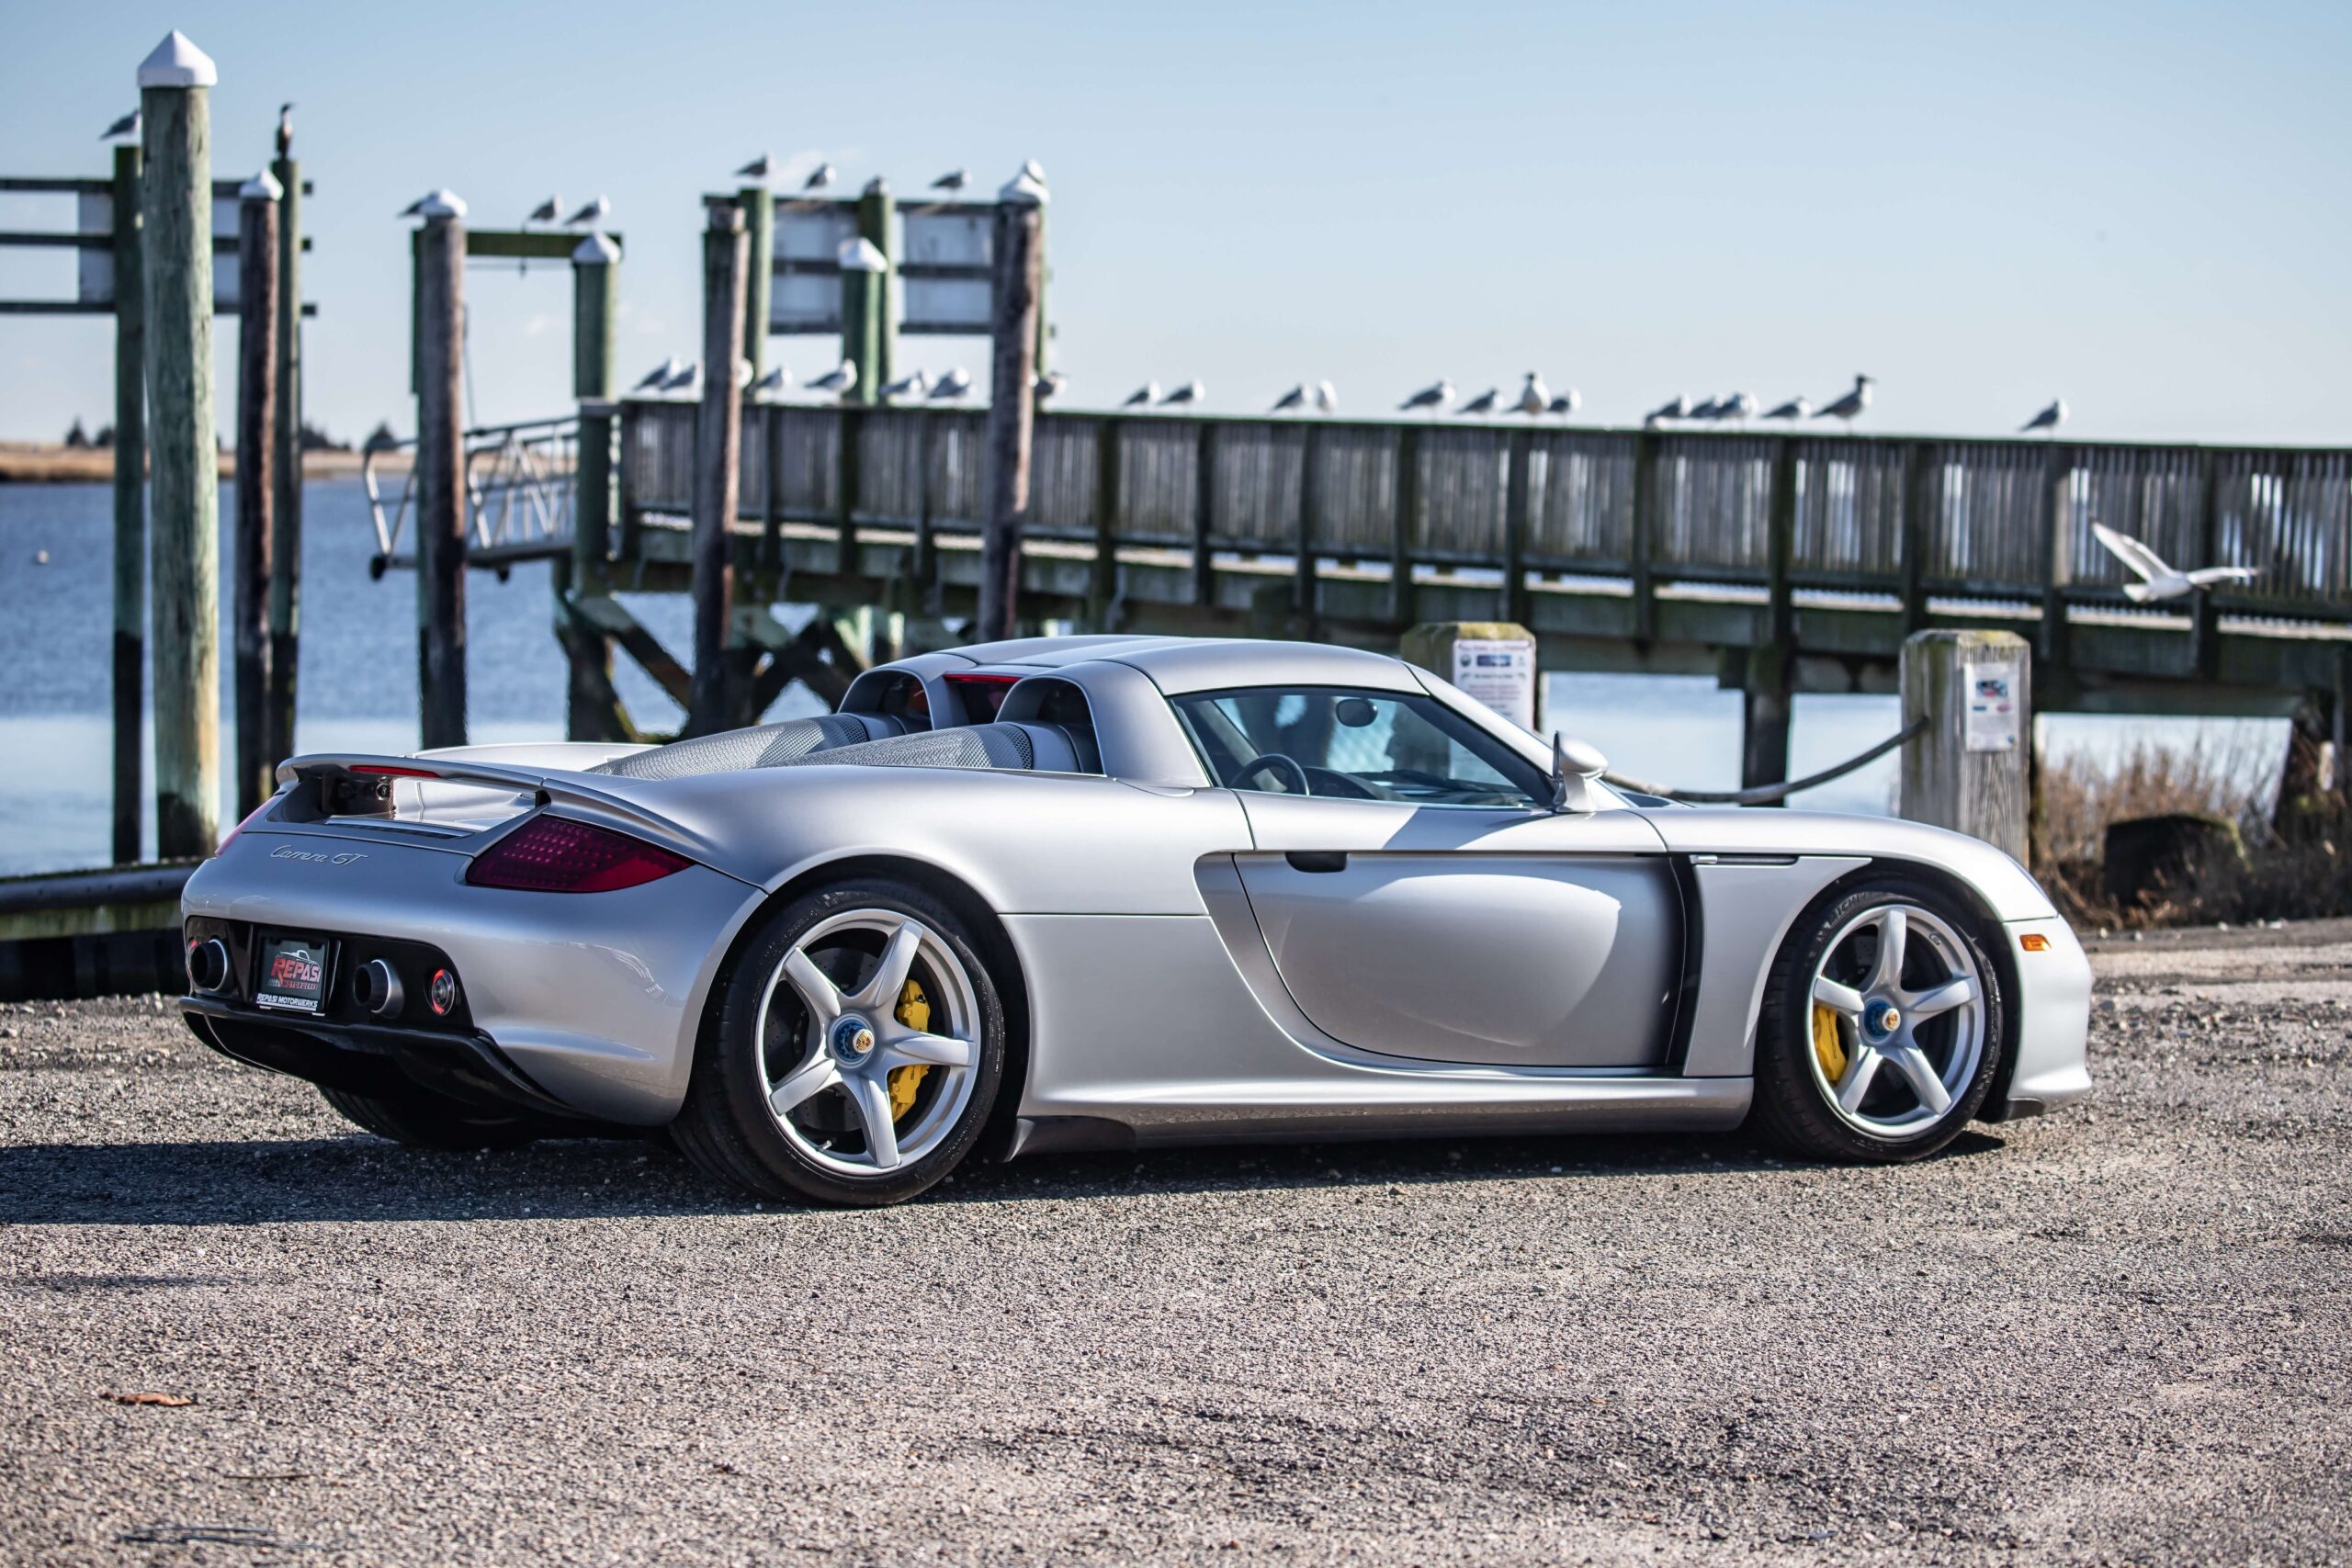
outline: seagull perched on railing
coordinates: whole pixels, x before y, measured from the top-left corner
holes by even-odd
[[[1757,410],[1757,400],[1745,391],[1736,391],[1722,400],[1718,407],[1718,417],[1743,421],[1754,415]]]
[[[881,385],[876,395],[886,402],[904,398],[922,399],[930,389],[931,385],[927,373],[919,367],[907,375]]]
[[[552,224],[560,213],[561,200],[560,196],[551,194],[527,215],[525,220],[526,228],[533,223]]]
[[[792,378],[788,367],[780,361],[754,381],[750,389],[754,395],[780,393],[790,386]]]
[[[968,181],[967,169],[959,167],[944,174],[931,183],[930,188],[952,193],[963,191]]]
[[[1196,378],[1169,391],[1160,400],[1161,406],[1190,406],[1199,402],[1205,398],[1204,383]]]
[[[819,191],[826,188],[832,184],[838,174],[833,164],[828,162],[820,164],[807,177],[802,187],[803,191]]]
[[[1719,400],[1710,397],[1688,410],[1685,417],[1694,421],[1715,419],[1721,415],[1722,406]]]
[[[1041,403],[1050,400],[1067,386],[1068,378],[1064,372],[1053,371],[1038,377],[1033,384],[1033,397],[1035,401]]]
[[[1336,412],[1339,406],[1339,396],[1333,382],[1327,378],[1317,382],[1314,393],[1314,401],[1317,412],[1328,414]]]
[[[564,220],[566,227],[593,227],[611,213],[612,206],[607,197],[600,195]]]
[[[965,367],[959,366],[952,368],[931,386],[928,395],[933,400],[949,400],[960,399],[969,394],[973,385],[972,377]]]
[[[1762,417],[1770,419],[1803,420],[1812,413],[1812,406],[1808,399],[1801,395],[1792,399],[1766,412]]]
[[[775,161],[770,153],[763,152],[753,159],[733,172],[738,176],[764,184],[773,177],[775,167]]]
[[[1871,389],[1875,383],[1874,378],[1858,373],[1852,389],[1828,405],[1816,411],[1811,417],[1837,417],[1849,429],[1853,419],[1867,410],[1871,400]]]
[[[1148,406],[1158,401],[1160,395],[1159,384],[1154,379],[1148,381],[1125,399],[1121,406],[1127,407]]]
[[[1303,409],[1308,400],[1308,391],[1303,381],[1283,394],[1272,405],[1270,412],[1285,412]]]
[[[1442,378],[1439,381],[1414,393],[1399,405],[1399,412],[1426,410],[1433,413],[1442,411],[1452,402],[1456,394],[1454,385]]]
[[[1461,407],[1457,413],[1464,417],[1487,415],[1496,412],[1499,402],[1499,389],[1491,388]]]
[[[1686,394],[1678,394],[1674,399],[1647,413],[1643,421],[1646,424],[1654,424],[1663,421],[1685,419],[1690,417],[1690,409]]]
[[[141,126],[141,110],[136,108],[115,121],[101,134],[100,141],[137,138],[140,134]]]
[[[702,366],[698,359],[684,364],[664,379],[660,389],[664,394],[694,390],[702,378]]]
[[[676,355],[672,355],[650,371],[633,386],[632,390],[642,391],[657,389],[683,367],[683,363]]]
[[[2063,399],[2053,399],[2052,402],[2036,414],[2018,430],[2020,434],[2041,430],[2054,432],[2069,414]]]
[[[2132,603],[2141,604],[2177,599],[2223,581],[2248,581],[2259,574],[2257,569],[2244,567],[2210,567],[2184,572],[2168,565],[2144,544],[2093,520],[2090,526],[2097,540],[2143,581],[2123,584],[2123,592]]]
[[[1527,372],[1522,388],[1513,406],[1518,412],[1532,416],[1540,415],[1546,412],[1550,402],[1550,394],[1536,370]]]
[[[1575,413],[1581,407],[1581,397],[1577,389],[1569,387],[1552,399],[1545,411],[1549,414],[1564,416]]]
[[[845,357],[836,368],[808,382],[807,387],[813,391],[836,394],[846,398],[858,385],[858,367],[854,359]]]

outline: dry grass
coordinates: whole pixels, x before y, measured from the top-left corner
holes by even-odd
[[[2291,831],[2282,834],[2276,823],[2280,756],[2277,745],[2199,743],[2184,746],[2141,742],[2106,767],[2078,756],[2043,767],[2041,782],[2041,813],[2035,836],[2033,866],[2063,909],[2077,926],[2120,928],[2323,917],[2352,913],[2352,870],[2342,849],[2352,841],[2343,816],[2303,813]],[[2245,843],[2245,859],[2206,865],[2146,903],[2126,908],[2110,900],[2105,886],[2105,835],[2109,823],[2172,813],[2192,815],[2231,825]]]

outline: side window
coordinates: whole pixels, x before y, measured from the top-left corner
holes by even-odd
[[[1549,796],[1542,772],[1496,739],[1427,695],[1328,688],[1261,688],[1172,699],[1210,773],[1227,787],[1249,791],[1453,806],[1540,807]]]

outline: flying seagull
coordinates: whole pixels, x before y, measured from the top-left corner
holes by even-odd
[[[1197,403],[1205,398],[1205,390],[1204,383],[1198,379],[1193,379],[1169,391],[1160,400],[1162,406],[1186,406]]]
[[[2053,399],[2052,402],[2034,415],[2029,422],[2020,427],[2020,434],[2040,430],[2053,432],[2068,416],[2068,410],[2063,399]]]
[[[808,175],[802,187],[804,191],[818,191],[828,187],[835,181],[837,171],[831,163],[821,163],[819,166]]]
[[[1810,416],[1813,408],[1808,398],[1799,395],[1777,406],[1764,414],[1763,418],[1771,419],[1801,420]]]
[[[887,401],[908,397],[921,399],[931,387],[926,372],[918,367],[906,376],[883,384],[878,389],[878,396]]]
[[[1039,402],[1047,401],[1058,394],[1066,385],[1068,378],[1062,372],[1053,371],[1037,378],[1033,388],[1034,399]]]
[[[2222,581],[2248,581],[2259,574],[2256,569],[2245,567],[2211,567],[2183,572],[2167,564],[2144,544],[2093,520],[2090,525],[2096,539],[2143,581],[2124,584],[2123,592],[2134,604],[2177,599]]]
[[[1283,394],[1272,406],[1271,412],[1283,412],[1303,409],[1308,401],[1308,389],[1303,381]]]
[[[835,369],[808,382],[808,387],[812,390],[846,396],[854,389],[858,382],[858,368],[854,359],[844,358]]]
[[[526,226],[530,223],[552,224],[560,213],[560,196],[551,194],[537,207],[534,209],[526,220]]]
[[[771,153],[763,152],[753,159],[733,172],[738,176],[763,183],[772,178],[775,172],[775,161]]]
[[[295,106],[290,102],[281,103],[280,113],[275,134],[275,143],[278,158],[284,159],[289,156],[293,134],[292,109]]]
[[[1575,413],[1581,406],[1580,393],[1571,387],[1554,396],[1546,409],[1547,413],[1565,416]]]
[[[965,397],[971,391],[973,383],[969,372],[960,366],[954,367],[931,387],[929,396],[935,400],[954,400]]]
[[[1691,416],[1691,411],[1686,395],[1678,394],[1675,398],[1646,414],[1644,421],[1645,424],[1654,424],[1663,421],[1686,419]]]
[[[1528,371],[1522,388],[1513,406],[1516,412],[1532,416],[1543,414],[1549,406],[1551,395],[1535,370]]]
[[[752,382],[751,389],[755,395],[781,393],[791,384],[791,375],[787,367],[783,362],[779,362]]]
[[[1475,416],[1490,414],[1496,412],[1499,403],[1498,389],[1491,388],[1463,406],[1458,412],[1462,416]]]
[[[1873,377],[1858,374],[1852,389],[1828,405],[1816,411],[1811,417],[1837,417],[1849,429],[1853,419],[1868,409],[1871,400],[1871,388],[1875,384]]]
[[[593,226],[610,214],[612,208],[607,197],[601,195],[585,204],[565,220],[565,225],[569,227]]]
[[[1315,405],[1318,412],[1328,414],[1336,412],[1339,406],[1339,396],[1333,382],[1327,378],[1318,382],[1315,389]]]
[[[1414,393],[1399,405],[1399,412],[1423,409],[1433,412],[1440,412],[1451,403],[1455,395],[1455,389],[1450,381],[1442,378],[1439,381]]]
[[[1124,400],[1123,407],[1148,406],[1158,401],[1160,395],[1159,386],[1156,379],[1148,381]]]
[[[959,192],[966,188],[968,178],[967,169],[959,167],[944,174],[931,183],[931,189],[950,192]]]
[[[101,135],[100,141],[134,138],[140,134],[141,123],[141,109],[135,109],[115,120]]]
[[[634,385],[631,390],[641,391],[656,389],[682,368],[682,362],[673,355],[650,371]]]

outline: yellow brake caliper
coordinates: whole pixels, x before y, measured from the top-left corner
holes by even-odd
[[[922,1081],[929,1069],[927,1065],[908,1065],[891,1070],[888,1080],[893,1121],[903,1119],[913,1105]],[[923,988],[911,977],[903,984],[895,1012],[896,1020],[904,1027],[927,1032],[932,1010]]]
[[[1838,1015],[1828,1007],[1816,1003],[1812,1008],[1812,1035],[1815,1055],[1826,1080],[1834,1086],[1843,1077],[1848,1060],[1838,1026]]]

